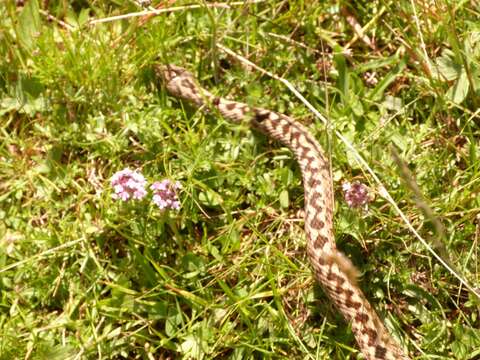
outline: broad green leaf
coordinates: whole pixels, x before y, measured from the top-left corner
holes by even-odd
[[[384,93],[387,88],[397,77],[400,73],[402,73],[406,65],[406,60],[402,59],[386,76],[382,78],[372,91],[370,92],[368,97],[373,101],[378,101],[382,98]]]
[[[364,108],[362,104],[362,102],[357,94],[352,93],[350,97],[349,103],[351,108],[353,112],[356,116],[361,117],[364,115]]]
[[[283,190],[280,194],[279,199],[281,208],[288,208],[289,204],[289,195],[287,190]]]
[[[204,270],[205,266],[205,262],[204,261],[201,257],[196,255],[193,253],[187,253],[181,260],[182,267],[184,271],[184,277],[186,278],[190,278],[196,276],[196,274],[200,273]]]
[[[41,23],[39,13],[39,8],[37,0],[29,0],[23,9],[19,17],[19,22],[17,26],[17,34],[19,43],[27,50],[32,51],[35,45],[36,39],[40,35]]]
[[[38,112],[45,111],[45,104],[44,99],[40,98],[34,99],[29,101],[25,103],[20,102],[18,98],[4,97],[6,98],[0,99],[0,116],[11,111],[17,111],[20,113],[24,113],[30,116],[34,116]]]
[[[466,97],[468,93],[469,88],[469,84],[466,72],[462,71],[459,78],[458,79],[450,89],[448,90],[447,95],[453,103],[459,104],[463,102],[463,101]]]
[[[382,104],[386,109],[395,111],[399,112],[401,111],[403,106],[403,102],[401,98],[388,95],[387,95],[382,103]]]
[[[444,50],[439,58],[437,58],[435,62],[438,68],[438,71],[442,78],[448,81],[456,80],[460,75],[462,71],[462,66],[455,62],[453,54],[450,50]]]
[[[335,66],[338,73],[337,86],[344,98],[345,101],[349,95],[349,73],[345,58],[345,56],[341,53],[341,49],[338,47],[335,48],[336,54],[334,57]]]
[[[198,358],[201,351],[201,347],[199,343],[197,338],[193,335],[189,335],[184,342],[180,345],[179,350],[181,352],[188,358]]]
[[[78,18],[78,23],[80,27],[81,27],[86,24],[89,20],[89,9],[84,8],[84,9],[81,10],[79,15]]]
[[[210,189],[206,189],[206,191],[203,191],[199,193],[198,198],[201,203],[207,206],[209,206],[213,207],[218,206],[223,202],[221,197],[217,193]]]

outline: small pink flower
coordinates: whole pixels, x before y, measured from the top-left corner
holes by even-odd
[[[174,183],[167,179],[158,182],[154,182],[150,187],[154,192],[152,200],[161,210],[168,209],[174,209],[178,210],[180,207],[180,203],[177,196],[176,190],[181,189],[181,185],[178,181]]]
[[[344,197],[349,207],[354,208],[362,207],[367,205],[370,200],[369,195],[368,187],[363,184],[359,182],[350,183],[345,181],[342,186],[344,193]]]
[[[139,200],[143,198],[147,193],[145,189],[146,181],[144,177],[141,173],[126,168],[122,170],[117,172],[112,176],[110,181],[115,193],[111,196],[115,199],[120,199],[124,201],[131,199]]]

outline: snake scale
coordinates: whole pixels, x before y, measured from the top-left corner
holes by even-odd
[[[368,360],[388,360],[409,359],[388,332],[380,319],[357,285],[357,272],[350,260],[337,250],[333,232],[333,200],[332,183],[329,164],[319,144],[306,127],[288,116],[265,109],[251,107],[243,103],[229,100],[216,96],[200,86],[192,74],[183,68],[173,65],[155,65],[155,72],[170,94],[193,103],[197,107],[216,108],[221,115],[235,123],[245,123],[287,146],[294,154],[301,169],[303,179],[305,198],[305,228],[307,240],[307,252],[316,277],[324,289],[351,327],[360,349]]]

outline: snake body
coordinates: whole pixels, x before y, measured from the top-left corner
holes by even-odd
[[[265,109],[251,107],[243,103],[229,100],[216,96],[200,86],[192,74],[183,68],[173,65],[156,65],[155,72],[171,95],[188,101],[199,107],[214,107],[227,119],[235,123],[245,123],[286,145],[294,154],[301,169],[305,195],[305,228],[307,240],[307,252],[316,277],[347,322],[349,322],[360,349],[368,360],[388,360],[409,359],[388,332],[376,313],[357,285],[357,272],[350,260],[337,250],[333,232],[333,207],[334,203],[329,163],[321,147],[305,126],[285,115]]]

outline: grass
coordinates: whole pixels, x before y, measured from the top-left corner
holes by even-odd
[[[266,137],[213,115],[206,115],[167,95],[154,81],[151,65],[156,62],[173,63],[189,68],[212,92],[292,115],[310,128],[331,157],[336,199],[335,222],[337,244],[361,271],[360,285],[393,334],[415,359],[475,359],[480,356],[479,297],[458,280],[478,289],[479,182],[479,148],[480,30],[476,1],[263,1],[224,8],[171,0],[170,6],[185,7],[146,19],[130,17],[96,24],[91,21],[142,10],[133,2],[29,1],[22,8],[13,2],[1,2],[0,39],[0,359],[360,359],[352,333],[313,278],[306,254],[302,219],[297,213],[303,202],[301,175],[289,151]],[[109,178],[124,167],[139,168],[149,181],[165,178],[182,181],[181,211],[160,212],[147,200],[123,203],[113,200]],[[369,185],[373,197],[367,211],[350,209],[342,198],[341,183],[356,180]],[[280,81],[245,68],[240,56],[290,82],[328,121],[327,127]],[[443,258],[454,270],[443,265],[433,253]]]

